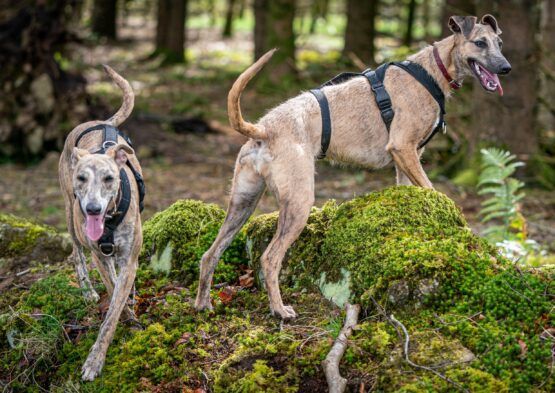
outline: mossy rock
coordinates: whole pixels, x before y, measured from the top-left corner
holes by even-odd
[[[35,223],[29,220],[6,214],[0,214],[0,275],[15,273],[35,264],[43,264],[63,262],[71,252],[72,248],[71,241],[67,234],[61,234],[54,229],[47,226]]]
[[[189,284],[198,279],[199,263],[202,256],[214,240],[225,217],[225,211],[216,205],[193,200],[179,200],[166,209],[156,214],[143,224],[143,245],[140,260],[143,264],[150,264],[150,268],[155,272],[164,273],[169,275],[183,284]],[[234,282],[237,277],[237,265],[245,262],[245,249],[244,236],[240,233],[223,255],[215,273],[214,282]]]

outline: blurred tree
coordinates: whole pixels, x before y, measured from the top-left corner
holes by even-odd
[[[417,6],[416,0],[409,0],[407,7],[407,15],[405,35],[404,34],[403,44],[408,47],[412,46],[414,25],[416,9],[416,4]]]
[[[274,55],[271,65],[272,70],[263,77],[273,84],[278,84],[284,81],[284,79],[296,78],[295,49],[295,37],[293,28],[296,0],[255,0],[254,6],[255,14],[255,26],[254,30],[255,38],[255,57],[257,58],[273,47],[279,49]]]
[[[255,59],[260,58],[268,49],[266,44],[267,36],[267,8],[269,0],[254,0],[253,6],[254,8],[255,21],[254,30],[254,53]]]
[[[236,0],[227,0],[227,6],[226,13],[225,22],[222,34],[223,39],[224,38],[230,38],[232,35],[233,22],[235,5],[236,5]]]
[[[184,53],[185,51],[185,26],[188,0],[158,0],[157,28],[156,29],[156,45],[155,54],[164,57],[164,63],[176,63],[185,61]]]
[[[309,34],[314,34],[318,20],[321,19],[326,20],[329,8],[329,0],[312,0],[311,9],[311,22],[309,30]]]
[[[551,134],[550,138],[555,140],[555,0],[543,0],[542,5],[541,32],[541,77],[540,106],[539,117],[541,128]],[[551,148],[555,151],[555,145]]]
[[[91,23],[91,28],[94,33],[100,36],[109,38],[110,39],[116,39],[117,9],[117,0],[94,0],[93,5]]]
[[[374,54],[375,22],[377,11],[378,0],[347,0],[347,23],[345,33],[343,56],[349,59],[353,54],[364,63],[368,65],[375,65]]]
[[[497,17],[500,27],[503,32],[502,37],[504,42],[503,53],[512,65],[512,71],[507,77],[501,77],[501,81],[504,87],[504,96],[500,97],[496,94],[489,94],[475,84],[473,91],[473,108],[472,125],[470,129],[470,137],[471,151],[475,153],[480,145],[490,145],[505,146],[521,160],[529,160],[538,149],[538,137],[535,119],[535,113],[538,101],[537,97],[538,53],[535,43],[535,38],[538,32],[538,0],[513,0],[509,2],[498,0],[480,1],[477,7],[477,12],[480,17],[486,13],[492,13]]]
[[[67,63],[65,47],[68,43],[77,40],[68,27],[71,21],[76,19],[79,0],[38,1],[32,0],[14,1],[1,7],[0,14],[0,143],[0,158],[8,157],[25,162],[34,157],[39,157],[50,150],[60,149],[71,126],[80,123],[89,115],[86,104],[85,80],[81,75],[67,71],[60,63]]]

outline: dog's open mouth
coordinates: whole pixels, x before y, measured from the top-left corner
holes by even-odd
[[[503,89],[500,82],[499,78],[497,74],[491,72],[478,62],[474,60],[469,60],[468,62],[470,67],[480,82],[483,88],[487,91],[493,92],[498,91],[501,96],[503,95]]]
[[[105,215],[100,214],[98,215],[92,215],[86,214],[86,221],[85,226],[86,230],[86,234],[89,239],[93,241],[97,241],[101,238],[104,231],[104,225]]]

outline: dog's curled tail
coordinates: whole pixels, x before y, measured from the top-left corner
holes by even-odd
[[[240,104],[240,100],[241,94],[247,84],[264,66],[271,58],[277,49],[272,49],[266,53],[239,76],[233,85],[228,95],[228,115],[231,126],[240,133],[250,138],[257,139],[265,139],[267,135],[263,127],[255,125],[244,120],[241,113]]]
[[[106,121],[116,127],[122,123],[128,118],[132,111],[134,106],[134,94],[129,82],[120,75],[109,66],[104,64],[103,67],[105,71],[116,85],[122,90],[123,94],[123,102],[121,106],[117,112]]]

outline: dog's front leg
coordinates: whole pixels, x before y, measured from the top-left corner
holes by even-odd
[[[113,296],[114,288],[117,280],[117,275],[115,269],[113,257],[103,257],[99,258],[96,254],[93,253],[92,258],[95,263],[100,274],[102,280],[106,288],[110,300]],[[122,321],[136,321],[136,319],[133,310],[127,305],[123,308],[122,317]]]
[[[433,186],[422,167],[419,154],[414,146],[405,146],[390,142],[387,147],[388,152],[391,154],[396,166],[398,172],[400,169],[408,178],[412,184],[426,188],[433,188]]]
[[[69,259],[73,261],[74,265],[80,288],[83,290],[83,294],[85,298],[89,301],[96,303],[100,298],[96,291],[94,289],[92,284],[90,280],[89,273],[86,264],[86,259],[83,250],[81,246],[76,244],[76,238],[74,241],[72,254],[71,254]]]
[[[86,381],[93,381],[100,373],[104,364],[107,350],[112,340],[121,314],[126,304],[135,279],[138,263],[138,257],[140,246],[135,246],[130,256],[122,265],[114,287],[113,293],[107,314],[102,324],[96,341],[90,351],[86,361],[82,368],[82,379]]]

